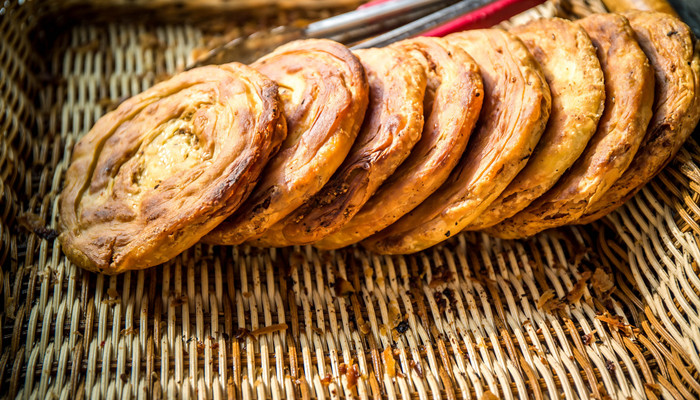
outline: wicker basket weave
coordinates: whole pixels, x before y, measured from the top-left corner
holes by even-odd
[[[437,247],[412,256],[381,257],[356,248],[324,253],[310,247],[264,250],[246,247],[215,247],[198,245],[163,266],[113,277],[85,273],[67,261],[56,238],[57,200],[73,146],[98,118],[125,97],[136,94],[186,64],[194,47],[269,25],[328,15],[328,1],[282,2],[258,1],[209,1],[198,7],[167,0],[154,2],[121,0],[85,7],[85,2],[6,2],[0,6],[0,128],[3,134],[0,150],[0,261],[0,396],[6,398],[304,398],[495,398],[700,398],[700,204],[700,148],[691,140],[662,174],[617,212],[599,223],[547,232],[527,241],[502,241],[479,234],[462,234]],[[603,8],[599,2],[565,1],[549,2],[513,20],[556,15],[575,18]],[[216,14],[230,18],[224,26],[204,17]],[[134,21],[139,13],[156,15]],[[238,8],[255,8],[251,15]],[[221,26],[240,27],[222,32]],[[275,332],[259,333],[266,326]]]

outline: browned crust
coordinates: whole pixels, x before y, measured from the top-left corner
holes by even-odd
[[[625,14],[643,51],[647,56],[656,75],[654,113],[642,143],[630,166],[606,193],[597,201],[588,207],[584,216],[575,223],[589,223],[609,213],[630,198],[646,183],[662,170],[677,152],[696,126],[700,117],[700,56],[695,38],[688,26],[678,19],[663,13],[636,11]]]
[[[280,105],[276,84],[255,70],[240,64],[232,64],[204,67],[179,74],[125,101],[113,112],[106,114],[75,147],[60,200],[60,240],[63,250],[72,262],[89,270],[112,274],[127,270],[147,268],[169,260],[194,244],[235,210],[250,192],[268,158],[287,134],[280,124]]]
[[[605,103],[605,89],[603,73],[593,45],[586,32],[579,26],[570,21],[557,18],[536,20],[513,28],[509,31],[520,38],[542,68],[551,92],[552,108],[545,130],[527,164],[495,201],[468,226],[466,230],[479,230],[496,224],[518,213],[553,186],[562,175],[578,159],[596,130]]]
[[[423,100],[426,84],[426,74],[421,64],[407,53],[389,47],[354,51],[362,63],[368,79],[370,91],[368,111],[355,143],[343,163],[323,189],[310,199],[305,204],[272,228],[278,228],[283,234],[284,242],[298,244],[312,243],[338,230],[355,215],[377,189],[408,156],[420,138],[423,125]]]
[[[363,242],[366,247],[378,253],[401,254],[419,251],[445,240],[465,227],[499,195],[524,166],[543,132],[550,112],[551,102],[549,90],[541,68],[522,42],[512,34],[499,29],[484,29],[464,32],[447,36],[446,40],[465,49],[479,65],[484,84],[485,99],[478,126],[473,135],[459,165],[448,181],[418,207],[385,230]]]
[[[492,234],[505,238],[526,237],[546,229],[567,224],[581,217],[589,204],[594,203],[604,194],[629,166],[641,143],[652,115],[652,108],[654,97],[654,74],[647,58],[639,46],[626,18],[615,14],[596,14],[576,22],[588,32],[594,44],[604,72],[607,97],[605,109],[596,133],[581,157],[553,188],[516,216],[487,231]]]
[[[665,0],[602,0],[608,10],[612,13],[621,13],[632,10],[651,11],[656,11],[666,13],[676,17],[678,17],[677,13],[669,3]]]
[[[268,229],[297,208],[322,188],[340,165],[350,149],[360,128],[368,101],[368,87],[364,71],[358,59],[344,45],[328,40],[305,40],[291,43],[280,47],[272,53],[255,62],[252,66],[280,84],[280,91],[289,133],[278,154],[274,156],[262,174],[262,178],[249,198],[237,212],[203,239],[207,242],[217,244],[237,244],[258,238]]]
[[[357,214],[337,232],[315,244],[321,248],[339,248],[362,240],[389,225],[418,205],[445,181],[463,153],[480,111],[483,99],[483,86],[477,65],[465,51],[438,38],[417,38],[396,43],[393,47],[403,51],[409,51],[423,64],[428,76],[428,85],[424,107],[427,116],[421,139],[415,146],[410,155],[377,191]]]

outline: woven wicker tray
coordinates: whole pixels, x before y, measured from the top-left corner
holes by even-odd
[[[324,253],[309,247],[266,250],[244,247],[197,246],[164,266],[114,277],[85,273],[66,260],[55,237],[57,198],[74,143],[103,114],[122,98],[136,94],[184,65],[195,47],[270,25],[327,15],[324,2],[308,0],[299,5],[258,0],[252,15],[234,9],[251,7],[253,2],[207,2],[201,7],[163,0],[82,4],[78,1],[0,4],[0,125],[3,135],[0,150],[0,261],[0,396],[7,398],[331,398],[357,396],[361,398],[571,398],[698,398],[700,357],[700,225],[700,148],[691,140],[666,170],[624,207],[599,223],[549,232],[526,241],[500,241],[481,234],[463,234],[423,253],[402,257],[380,257],[356,248]],[[573,0],[545,4],[517,19],[556,15],[574,17],[603,9],[600,2]],[[135,17],[150,14],[156,17],[133,22]]]

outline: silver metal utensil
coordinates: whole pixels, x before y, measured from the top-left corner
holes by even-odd
[[[353,46],[352,49],[357,49],[375,47],[383,47],[397,41],[419,35],[432,29],[444,23],[459,17],[476,9],[485,6],[494,0],[462,0],[450,6],[446,7],[400,27],[380,35],[371,38]]]
[[[195,67],[211,64],[219,64],[234,61],[249,63],[279,46],[290,41],[307,38],[331,38],[342,42],[357,41],[406,23],[435,11],[435,10],[453,3],[453,1],[437,0],[394,0],[363,8],[311,23],[304,27],[283,26],[264,31],[258,32],[250,36],[240,37],[210,51],[186,67],[186,71]]]

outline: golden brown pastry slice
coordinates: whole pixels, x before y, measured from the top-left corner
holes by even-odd
[[[301,207],[266,232],[258,243],[269,245],[312,243],[336,231],[355,215],[377,189],[396,169],[406,158],[420,138],[423,125],[423,101],[426,84],[426,74],[421,64],[408,53],[388,47],[354,51],[365,70],[369,82],[370,96],[367,114],[354,145],[340,167],[327,184]],[[284,236],[272,239],[272,231],[279,230]]]
[[[60,198],[60,240],[63,250],[71,261],[86,269],[112,274],[132,269],[144,269],[171,259],[196,242],[233,212],[250,192],[266,162],[282,141],[286,133],[276,84],[251,68],[234,63],[226,65],[203,67],[179,74],[125,101],[114,111],[102,117],[74,148],[71,164],[66,174],[66,183]]]
[[[584,216],[575,223],[589,223],[609,213],[630,198],[646,183],[662,170],[677,152],[696,126],[700,117],[700,54],[694,35],[682,21],[665,13],[637,11],[625,14],[628,19],[641,48],[647,56],[656,76],[653,115],[645,136],[638,151],[629,167],[604,195],[588,207]]]
[[[544,132],[526,165],[495,201],[464,229],[475,230],[486,228],[514,215],[552,187],[581,154],[594,133],[603,110],[605,98],[604,77],[594,47],[584,29],[570,21],[557,18],[535,20],[513,28],[509,31],[519,37],[541,66],[550,89],[552,100],[551,113]]]
[[[344,45],[328,40],[304,40],[287,44],[255,62],[252,66],[278,83],[288,126],[288,134],[280,149],[265,169],[258,184],[249,198],[237,212],[204,238],[206,242],[214,244],[238,244],[261,236],[265,231],[294,210],[321,189],[344,160],[354,141],[361,125],[368,101],[368,89],[366,77],[358,59]]]
[[[459,165],[444,185],[411,212],[383,231],[363,242],[366,247],[378,253],[393,254],[412,253],[426,248],[445,240],[461,230],[494,201],[524,166],[543,132],[550,112],[551,102],[550,93],[541,68],[522,42],[512,34],[499,29],[485,29],[458,33],[447,36],[446,40],[465,49],[479,65],[484,84],[485,100],[479,122]]]
[[[581,217],[591,203],[595,203],[627,169],[638,149],[651,118],[654,95],[654,73],[645,55],[634,38],[634,34],[625,17],[615,14],[596,14],[576,22],[586,30],[595,46],[605,77],[605,85],[607,95],[605,109],[597,130],[583,154],[553,188],[515,216],[487,230],[491,234],[506,238],[526,237],[546,229],[571,223]]]
[[[410,155],[377,191],[355,216],[337,232],[316,243],[317,247],[328,249],[341,247],[356,243],[389,225],[419,204],[445,181],[463,153],[480,111],[483,99],[483,86],[477,65],[465,51],[439,38],[417,38],[395,43],[392,47],[402,52],[409,52],[420,61],[428,76],[428,80],[424,106],[426,117],[421,139],[415,146]]]

